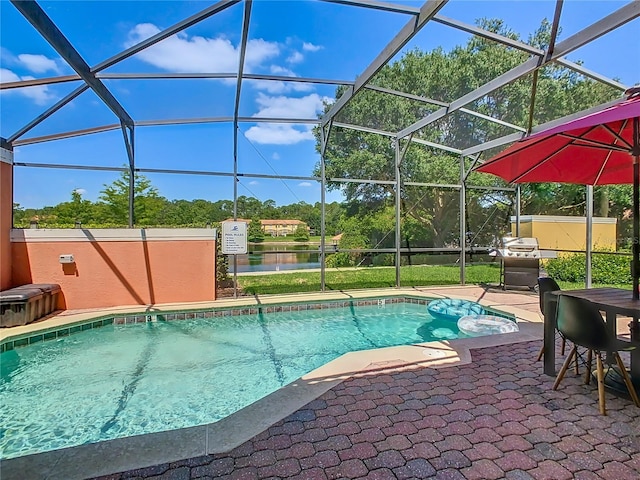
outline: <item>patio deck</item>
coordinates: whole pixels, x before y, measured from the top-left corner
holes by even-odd
[[[394,360],[394,356],[378,359],[359,371],[321,379],[329,381],[329,387],[287,415],[269,424],[264,430],[230,449],[209,446],[220,453],[183,455],[183,460],[160,459],[150,466],[94,478],[114,480],[134,478],[157,479],[186,479],[203,478],[248,479],[286,478],[308,479],[357,478],[395,479],[416,478],[458,479],[636,479],[640,477],[640,411],[627,399],[607,394],[608,417],[599,415],[596,385],[584,386],[581,378],[568,374],[557,392],[552,390],[553,378],[542,374],[542,362],[535,362],[542,340],[531,338],[542,335],[541,323],[530,320],[521,324],[529,332],[520,338],[510,334],[483,338],[483,342],[467,342],[469,357],[452,364],[415,365]],[[428,289],[429,294],[441,294],[476,299],[517,310],[531,319],[538,313],[538,298],[535,294],[484,289],[477,287]],[[65,478],[61,469],[46,478]],[[75,463],[74,470],[97,471]],[[207,436],[209,443],[226,440],[215,436]],[[97,464],[106,462],[97,455],[93,459]],[[130,456],[132,452],[122,449],[122,457]],[[71,463],[62,458],[57,467]],[[317,376],[307,383],[321,383]],[[154,450],[154,443],[148,443],[146,448]]]
[[[538,341],[473,350],[471,364],[440,369],[425,368],[355,375],[229,453],[200,457],[104,477],[101,480],[133,478],[164,479],[218,478],[223,479],[260,479],[275,478],[320,479],[349,478],[392,479],[425,478],[450,479],[636,479],[640,476],[640,411],[629,400],[607,395],[608,417],[599,415],[595,386],[584,386],[578,376],[567,377],[557,392],[551,389],[553,378],[541,375],[541,363],[535,361],[539,347]]]

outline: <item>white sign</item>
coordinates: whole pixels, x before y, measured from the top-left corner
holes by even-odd
[[[222,222],[222,254],[247,254],[247,224],[243,222],[226,221],[228,222]]]

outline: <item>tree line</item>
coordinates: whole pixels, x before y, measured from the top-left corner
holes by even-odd
[[[16,228],[28,228],[32,222],[37,222],[40,227],[59,228],[70,228],[79,225],[86,227],[124,227],[128,225],[129,205],[129,171],[125,170],[112,184],[105,184],[96,202],[85,200],[77,190],[71,191],[71,200],[52,206],[46,206],[42,208],[24,208],[14,203],[13,214],[13,223]],[[202,199],[188,200],[178,199],[170,200],[162,196],[158,190],[145,175],[135,173],[134,179],[134,215],[136,227],[206,227],[233,218],[233,200],[210,201]],[[321,232],[321,206],[318,201],[313,205],[303,201],[288,205],[277,206],[272,199],[261,201],[253,197],[239,196],[237,200],[237,217],[251,220],[270,219],[294,219],[304,221],[317,235]],[[334,235],[339,231],[339,224],[344,208],[338,201],[325,205],[327,234]]]

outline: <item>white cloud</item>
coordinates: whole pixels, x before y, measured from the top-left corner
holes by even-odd
[[[251,181],[247,184],[252,185],[258,185],[259,183],[258,181],[254,180],[252,181]]]
[[[9,82],[15,82],[20,80],[20,77],[12,71],[4,68],[0,68],[0,82],[4,83]]]
[[[280,96],[274,97],[259,93],[256,99],[259,109],[253,117],[290,118],[316,118],[318,113],[323,110],[323,101],[328,99],[315,93],[299,98]],[[261,144],[269,144],[288,145],[314,139],[311,125],[302,125],[271,123],[261,123],[248,129],[245,135],[249,140]]]
[[[136,56],[140,59],[152,65],[165,70],[175,72],[214,73],[235,73],[238,68],[239,51],[229,40],[221,36],[214,38],[210,38],[199,36],[189,36],[184,31],[166,39],[140,52]],[[279,44],[274,42],[268,42],[262,39],[254,39],[248,41],[245,56],[245,70],[249,72],[262,65],[266,60],[278,56],[280,52]],[[129,33],[129,39],[124,46],[129,47],[160,32],[158,27],[149,23],[137,24]]]
[[[245,67],[249,72],[254,67],[261,65],[266,59],[277,57],[280,53],[280,47],[278,43],[274,42],[269,42],[262,39],[253,39],[248,41],[245,56]]]
[[[87,190],[82,188],[77,188],[73,191],[81,195],[85,195],[87,192]]]
[[[313,186],[312,183],[308,182],[302,182],[297,185],[300,187],[311,187]]]
[[[0,93],[3,95],[12,95],[12,94],[24,96],[34,101],[38,105],[47,105],[58,97],[45,85],[40,86],[36,86],[5,90]],[[25,76],[21,77],[12,71],[4,68],[0,68],[0,83],[15,82],[22,80],[32,80],[35,78],[31,76]]]
[[[25,54],[19,54],[17,57],[20,63],[26,67],[26,68],[35,73],[44,73],[48,71],[52,71],[56,73],[60,72],[59,68],[55,61],[43,55]]]
[[[275,160],[280,160],[281,157],[280,156],[277,152],[274,152],[272,155],[272,159]]]
[[[319,112],[323,111],[323,100],[329,100],[315,93],[303,97],[297,98],[282,96],[268,96],[260,92],[256,99],[259,109],[255,116],[282,118],[315,118]]]
[[[296,77],[297,75],[290,69],[281,66],[275,65],[271,65],[270,68],[270,72],[274,75],[279,75],[283,76]]]
[[[248,83],[258,90],[263,90],[270,94],[279,94],[295,92],[307,92],[313,90],[314,86],[308,83],[300,82],[291,82],[271,80],[248,80],[244,83]],[[294,78],[298,76],[290,69],[277,65],[270,65],[270,73],[274,75],[285,76]]]
[[[291,64],[301,63],[304,59],[304,55],[297,51],[295,51],[291,53],[291,55],[287,58],[287,62]]]
[[[300,142],[314,139],[313,135],[310,129],[306,128],[302,130],[296,129],[294,125],[290,124],[259,124],[248,129],[245,135],[250,141],[260,144],[269,144],[288,145],[295,144]]]
[[[303,45],[303,49],[304,51],[315,52],[323,48],[322,46],[318,46],[308,42],[304,42]]]

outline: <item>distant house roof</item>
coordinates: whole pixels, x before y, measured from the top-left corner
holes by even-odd
[[[297,225],[304,224],[306,223],[299,220],[279,219],[268,219],[266,220],[261,220],[261,224],[264,226],[269,225]]]

